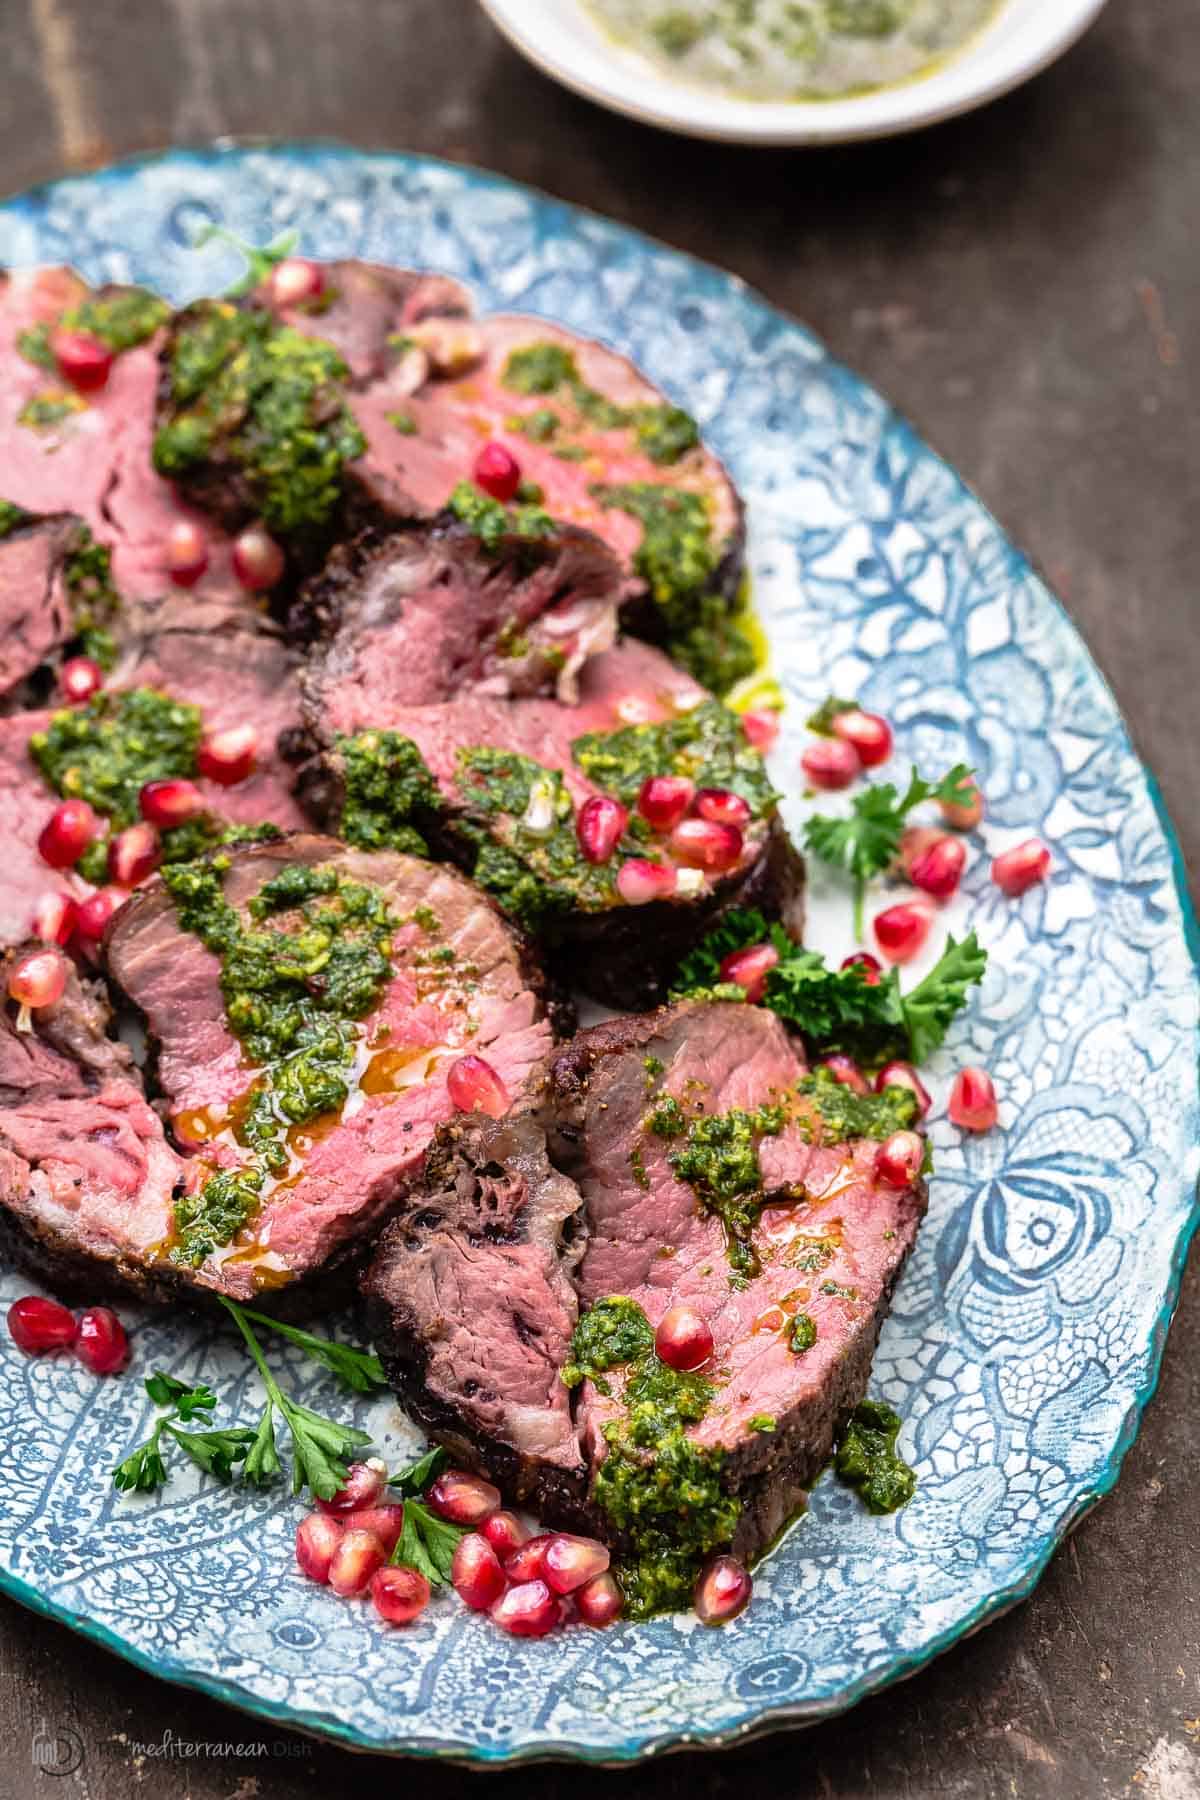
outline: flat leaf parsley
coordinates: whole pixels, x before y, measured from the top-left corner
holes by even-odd
[[[913,766],[908,787],[903,796],[891,782],[869,785],[854,797],[849,815],[842,817],[817,814],[808,820],[805,830],[805,845],[822,860],[846,871],[854,883],[854,915],[856,936],[862,937],[864,896],[868,880],[884,872],[896,861],[908,816],[918,804],[931,799],[961,806],[971,800],[971,770],[959,763],[936,785],[925,781]]]

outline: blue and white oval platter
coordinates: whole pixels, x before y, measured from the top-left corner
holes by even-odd
[[[150,1408],[138,1377],[159,1366],[217,1387],[223,1419],[253,1422],[258,1378],[218,1323],[126,1311],[135,1335],[131,1375],[99,1382],[66,1358],[27,1359],[0,1333],[0,1582],[11,1594],[159,1675],[353,1746],[497,1764],[556,1755],[614,1762],[829,1715],[919,1666],[1030,1591],[1065,1532],[1114,1482],[1154,1385],[1192,1224],[1198,1163],[1196,944],[1173,835],[1107,688],[1067,617],[978,501],[876,394],[735,279],[595,218],[490,176],[413,157],[302,147],[171,154],[40,189],[0,206],[0,263],[74,262],[90,280],[142,280],[180,301],[227,286],[242,264],[225,242],[193,247],[210,224],[257,245],[295,228],[305,253],[435,267],[471,284],[482,308],[528,309],[614,342],[695,413],[748,502],[754,592],[789,705],[773,767],[793,826],[805,816],[796,765],[808,706],[829,691],[854,693],[896,723],[900,768],[972,764],[990,804],[951,927],[974,923],[992,955],[986,983],[930,1071],[938,1094],[964,1060],[988,1065],[1003,1096],[1001,1129],[972,1140],[937,1122],[931,1211],[883,1335],[872,1388],[900,1411],[920,1486],[906,1511],[879,1520],[825,1479],[807,1516],[758,1574],[752,1609],[720,1632],[683,1617],[519,1643],[443,1596],[411,1630],[397,1631],[299,1576],[291,1550],[299,1503],[177,1474],[158,1497],[119,1497],[106,1471],[143,1436]],[[309,1402],[367,1426],[393,1461],[419,1440],[392,1402],[351,1402],[312,1366],[280,1359]],[[1014,903],[988,882],[989,853],[1037,833],[1054,852],[1051,880]],[[813,936],[822,949],[848,949],[845,896],[816,886]],[[4,1272],[0,1305],[29,1285]]]

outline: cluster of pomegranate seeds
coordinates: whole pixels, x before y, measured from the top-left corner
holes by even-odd
[[[104,675],[99,665],[91,658],[80,656],[68,659],[63,663],[59,675],[59,687],[64,700],[71,705],[83,705],[103,687]]]
[[[142,821],[126,828],[110,840],[107,856],[107,869],[110,880],[119,888],[132,889],[148,878],[158,868],[162,855],[161,844],[154,825]]]
[[[91,333],[60,328],[51,333],[50,347],[61,378],[80,392],[93,392],[105,387],[114,361],[114,352]]]
[[[197,773],[221,786],[234,786],[248,778],[254,770],[258,746],[258,732],[252,725],[242,725],[206,734],[198,747],[196,757]]]
[[[57,891],[49,891],[40,898],[35,908],[31,922],[32,935],[44,943],[65,946],[76,929],[79,910],[77,903],[71,896]]]
[[[576,833],[581,852],[585,859],[594,865],[602,865],[610,860],[629,823],[628,811],[617,800],[605,795],[593,795],[584,802],[576,816]]]
[[[655,1352],[661,1361],[677,1371],[694,1372],[708,1362],[714,1352],[714,1337],[709,1323],[699,1311],[687,1304],[676,1304],[665,1313],[655,1332]]]
[[[874,934],[881,953],[888,962],[902,965],[917,956],[923,947],[930,931],[933,913],[927,902],[912,901],[898,903],[877,915],[873,923]]]
[[[324,271],[320,265],[307,259],[297,258],[283,258],[272,270],[267,280],[272,304],[282,309],[317,299],[323,293],[325,285]]]
[[[1031,839],[996,857],[992,863],[991,878],[1004,894],[1012,898],[1020,897],[1032,887],[1045,880],[1049,872],[1051,860],[1050,851],[1037,839]]]
[[[913,1093],[918,1103],[918,1116],[924,1118],[931,1109],[932,1099],[913,1064],[902,1061],[888,1062],[879,1072],[874,1083],[876,1093],[882,1093],[890,1086],[905,1087]]]
[[[903,1130],[894,1133],[881,1144],[876,1155],[875,1170],[877,1177],[887,1185],[897,1189],[907,1188],[915,1182],[920,1173],[924,1161],[925,1149],[924,1140],[914,1131]]]
[[[721,981],[735,984],[744,988],[748,1003],[760,1003],[765,996],[768,976],[780,959],[779,950],[772,944],[765,942],[729,953],[720,963],[719,972]]]
[[[468,1054],[456,1060],[447,1071],[447,1089],[450,1099],[457,1110],[467,1113],[480,1111],[493,1118],[500,1118],[509,1110],[511,1099],[504,1081],[493,1067],[483,1058],[473,1054]]]
[[[959,1071],[952,1086],[948,1104],[948,1114],[951,1122],[959,1128],[974,1132],[986,1132],[996,1124],[998,1117],[998,1105],[994,1084],[989,1074],[980,1068],[968,1066]]]
[[[49,866],[60,869],[73,867],[98,832],[98,818],[89,803],[81,799],[67,799],[54,809],[38,837],[37,845],[40,856]]]
[[[204,531],[197,523],[189,519],[180,519],[173,524],[166,538],[164,552],[167,570],[171,580],[177,585],[187,587],[194,585],[207,570],[209,559],[208,543]]]
[[[739,1615],[748,1603],[752,1592],[752,1580],[744,1566],[732,1555],[722,1554],[710,1558],[702,1570],[694,1591],[694,1606],[698,1618],[706,1625],[723,1625]]]
[[[522,477],[520,463],[502,444],[493,441],[484,445],[476,457],[473,467],[473,477],[477,486],[497,501],[508,503],[516,497]]]
[[[31,1295],[16,1300],[8,1309],[7,1322],[10,1335],[19,1348],[28,1354],[39,1354],[65,1348],[73,1349],[78,1360],[93,1373],[100,1375],[118,1372],[125,1364],[129,1351],[128,1337],[120,1320],[110,1308],[99,1306],[86,1309],[77,1318],[68,1308],[48,1298]]]
[[[257,592],[272,588],[279,582],[285,571],[286,562],[282,548],[263,526],[256,524],[244,529],[234,541],[232,553],[233,570],[238,581],[250,591]]]

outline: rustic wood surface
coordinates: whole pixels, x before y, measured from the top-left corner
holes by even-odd
[[[972,483],[1064,596],[1105,670],[1162,785],[1193,867],[1200,867],[1198,510],[1200,349],[1196,206],[1200,188],[1200,12],[1194,0],[1114,0],[1098,26],[1055,70],[985,112],[910,140],[824,153],[751,151],[688,143],[621,121],[561,91],[523,65],[469,0],[5,0],[0,190],[133,152],[224,135],[319,136],[422,150],[491,167],[638,226],[734,270],[801,317],[893,400]],[[829,1725],[717,1755],[684,1755],[623,1775],[555,1768],[490,1777],[494,1795],[754,1796],[1140,1796],[1192,1800],[1200,1795],[1200,1624],[1196,1487],[1200,1438],[1200,1286],[1194,1272],[1167,1350],[1162,1385],[1116,1491],[1057,1555],[1035,1598],[913,1680]],[[151,1679],[7,1601],[0,1603],[0,1795],[272,1800],[382,1786],[467,1795],[483,1777],[362,1758],[274,1730]],[[139,1757],[132,1747],[173,1738],[263,1744],[255,1757]],[[34,1766],[35,1734],[61,1726],[78,1733],[83,1761],[65,1778]]]

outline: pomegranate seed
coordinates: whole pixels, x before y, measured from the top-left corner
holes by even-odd
[[[234,541],[232,555],[234,573],[240,583],[250,591],[262,591],[275,586],[283,576],[286,564],[283,551],[279,545],[261,525],[254,525],[243,530]]]
[[[566,1533],[555,1533],[545,1552],[545,1580],[556,1593],[562,1595],[571,1593],[588,1581],[608,1570],[611,1558],[608,1548],[597,1540]]]
[[[194,585],[206,571],[209,561],[209,550],[206,535],[198,523],[189,519],[180,519],[171,526],[165,542],[164,558],[170,579],[177,585],[187,587]]]
[[[14,962],[8,973],[7,994],[23,1008],[42,1008],[53,1005],[62,997],[69,964],[56,947],[29,952]]]
[[[497,1488],[478,1475],[463,1470],[451,1469],[440,1474],[429,1490],[426,1499],[428,1506],[441,1517],[453,1523],[471,1527],[477,1526],[500,1506],[501,1496]]]
[[[752,1584],[750,1575],[738,1560],[727,1554],[712,1556],[704,1565],[694,1590],[694,1606],[697,1617],[706,1625],[722,1625],[735,1618],[746,1606],[751,1596]]]
[[[989,1131],[998,1121],[998,1105],[994,1084],[989,1074],[980,1068],[967,1066],[958,1072],[951,1089],[948,1105],[948,1112],[951,1122],[961,1129],[977,1132]]]
[[[738,827],[690,817],[674,828],[669,841],[669,849],[676,858],[688,865],[712,873],[724,873],[736,866],[743,854],[743,835]]]
[[[778,714],[772,711],[754,710],[740,714],[744,735],[752,747],[763,753],[768,752],[777,739],[780,728],[780,719]]]
[[[1051,859],[1049,850],[1037,839],[1031,839],[995,858],[992,864],[991,875],[993,881],[1008,897],[1017,898],[1035,885],[1045,880],[1050,868]]]
[[[79,1320],[78,1331],[74,1347],[77,1357],[93,1374],[102,1375],[115,1373],[123,1367],[129,1355],[129,1344],[126,1332],[117,1314],[108,1307],[98,1306],[85,1310]]]
[[[906,902],[894,906],[877,915],[873,924],[876,940],[885,958],[895,964],[905,963],[918,954],[928,935],[932,919],[931,912],[926,903]]]
[[[325,285],[324,271],[319,264],[300,258],[285,258],[272,269],[269,279],[270,298],[273,304],[282,309],[321,297]]]
[[[316,1504],[320,1512],[336,1516],[375,1507],[382,1497],[386,1483],[386,1467],[377,1461],[351,1463],[345,1483],[329,1499],[317,1498]]]
[[[577,1614],[581,1621],[593,1627],[602,1628],[614,1622],[623,1611],[623,1594],[614,1576],[606,1570],[575,1590],[573,1597]]]
[[[648,777],[639,791],[637,806],[639,813],[655,831],[669,832],[688,812],[696,792],[694,783],[686,777],[666,775]]]
[[[386,1560],[381,1542],[373,1533],[352,1525],[345,1529],[340,1541],[335,1548],[329,1567],[329,1585],[340,1596],[349,1597],[363,1593],[367,1588],[373,1576]]]
[[[817,740],[806,749],[800,759],[802,769],[814,787],[826,790],[835,790],[847,788],[860,774],[862,766],[859,756],[853,745],[839,738]]]
[[[585,801],[576,816],[576,834],[581,851],[586,860],[596,866],[609,861],[628,825],[629,813],[619,802],[606,795],[595,795]]]
[[[59,329],[52,333],[50,343],[60,376],[81,392],[97,391],[106,384],[115,358],[109,347],[88,332]]]
[[[341,1522],[318,1512],[307,1515],[297,1528],[295,1540],[296,1561],[303,1574],[312,1580],[322,1584],[328,1584],[332,1559],[344,1536],[344,1527]]]
[[[693,1371],[703,1366],[712,1356],[714,1348],[713,1332],[704,1316],[694,1308],[685,1304],[676,1304],[665,1313],[655,1332],[655,1351],[661,1361],[677,1371]]]
[[[182,824],[204,810],[205,804],[200,791],[192,781],[179,778],[172,778],[147,782],[139,792],[139,806],[143,819],[155,826],[169,828]]]
[[[862,767],[874,767],[886,762],[892,753],[893,735],[889,723],[882,716],[855,709],[835,714],[832,720],[832,728],[837,738],[854,747]]]
[[[81,656],[68,659],[63,663],[59,675],[59,686],[64,699],[69,705],[83,705],[103,687],[104,675],[99,665],[90,658]]]
[[[875,1161],[875,1173],[886,1185],[899,1189],[910,1187],[919,1176],[924,1159],[925,1147],[922,1139],[916,1132],[904,1130],[895,1133],[879,1146]]]
[[[75,930],[82,941],[97,944],[102,938],[110,920],[127,898],[127,894],[118,888],[106,887],[95,892],[79,904]]]
[[[68,942],[76,926],[79,909],[74,899],[66,894],[52,891],[44,894],[38,902],[34,912],[31,926],[32,934],[42,942],[63,945]]]
[[[631,858],[622,863],[616,877],[617,890],[628,905],[640,905],[661,899],[669,899],[675,894],[678,883],[677,871],[669,865],[658,864],[642,858]]]
[[[882,965],[871,953],[863,951],[847,956],[839,966],[842,971],[858,969],[864,982],[870,986],[878,985],[882,977]]]
[[[477,455],[473,468],[473,476],[476,484],[494,499],[506,503],[515,498],[521,479],[521,468],[516,458],[502,445],[494,441],[486,444]]]
[[[143,822],[128,827],[113,838],[108,847],[107,866],[109,877],[120,888],[131,889],[137,886],[154,872],[161,860],[161,847],[157,832],[152,825]]]
[[[197,749],[196,770],[203,777],[223,786],[233,786],[248,778],[254,769],[258,745],[258,732],[253,726],[243,725],[208,734]]]
[[[357,1509],[345,1522],[355,1529],[368,1531],[378,1538],[387,1556],[391,1555],[400,1536],[403,1526],[403,1506],[400,1502]]]
[[[507,1588],[508,1580],[492,1545],[478,1533],[472,1532],[460,1539],[452,1558],[451,1583],[466,1605],[472,1610],[480,1612],[487,1611]]]
[[[518,1583],[510,1587],[495,1603],[489,1612],[493,1621],[511,1635],[523,1637],[541,1637],[553,1630],[561,1618],[558,1598],[541,1579]]]
[[[721,961],[719,972],[721,981],[736,984],[745,989],[747,1001],[760,1003],[765,996],[769,972],[780,962],[779,952],[773,944],[763,943],[730,953]]]
[[[750,822],[752,814],[749,804],[739,795],[727,789],[707,788],[698,791],[693,808],[699,817],[721,824],[734,826],[744,829]]]
[[[499,1509],[484,1520],[479,1531],[503,1561],[524,1544],[530,1535],[515,1513],[504,1509]]]
[[[37,846],[42,859],[52,867],[66,868],[74,865],[95,836],[98,826],[96,815],[90,805],[82,799],[69,799],[62,802],[53,812],[38,837]]]
[[[429,1581],[420,1572],[406,1565],[392,1565],[377,1570],[370,1579],[370,1595],[378,1615],[389,1624],[406,1625],[414,1621],[428,1604],[430,1597]]]
[[[847,1054],[835,1053],[822,1060],[819,1065],[829,1071],[836,1081],[845,1086],[858,1095],[866,1095],[869,1091],[869,1085],[857,1062]]]
[[[981,823],[984,813],[984,801],[982,793],[972,778],[963,783],[962,791],[970,790],[970,798],[961,804],[939,800],[939,808],[946,824],[958,830],[973,830]]]
[[[478,1110],[493,1118],[501,1118],[509,1109],[511,1100],[505,1083],[490,1063],[476,1055],[468,1054],[455,1061],[447,1072],[447,1088],[450,1099],[458,1110],[468,1113]]]
[[[915,1068],[909,1063],[902,1061],[893,1061],[886,1064],[876,1077],[874,1085],[876,1093],[883,1093],[888,1086],[904,1087],[913,1093],[918,1103],[920,1117],[926,1117],[933,1101]]]
[[[504,1560],[505,1571],[510,1581],[519,1584],[545,1579],[545,1558],[553,1533],[541,1533],[530,1538],[513,1553]]]
[[[68,1309],[52,1299],[30,1295],[18,1299],[10,1307],[7,1314],[8,1331],[13,1340],[22,1351],[33,1354],[74,1345],[78,1332],[78,1322]]]
[[[955,893],[960,883],[966,862],[966,848],[961,839],[941,833],[906,862],[908,876],[913,885],[937,899],[947,899]]]

